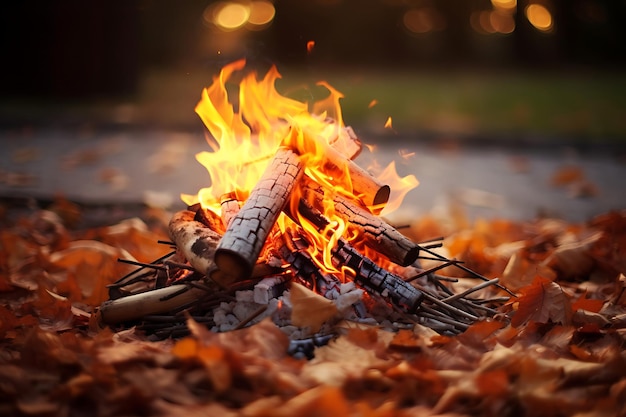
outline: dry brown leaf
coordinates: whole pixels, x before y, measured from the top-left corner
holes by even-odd
[[[292,305],[292,309],[291,320],[294,325],[300,327],[309,327],[312,333],[318,332],[322,325],[337,314],[338,310],[336,306],[333,302],[297,283],[293,282],[290,287],[290,297]]]
[[[570,320],[571,316],[571,306],[568,298],[558,284],[549,281],[543,278],[537,277],[532,284],[521,289],[518,300],[518,308],[510,323],[516,328],[528,321],[534,321],[540,323],[547,323],[549,322],[567,324]]]
[[[565,244],[559,245],[545,261],[545,264],[556,270],[560,275],[560,279],[581,279],[589,276],[596,262],[591,255],[590,250],[595,243],[602,237],[603,232],[595,232],[586,237],[581,240]]]
[[[61,271],[65,278],[74,280],[80,290],[80,294],[71,294],[81,298],[71,300],[82,302],[94,306],[100,305],[104,301],[108,299],[108,292],[106,286],[114,282],[130,270],[129,266],[118,262],[118,258],[135,260],[126,250],[116,248],[97,241],[89,240],[71,242],[67,249],[51,254],[49,260],[51,266],[50,270]]]
[[[538,275],[550,281],[556,280],[556,275],[552,269],[541,263],[531,262],[526,258],[524,250],[519,250],[511,256],[507,265],[502,274],[501,284],[513,291],[517,291],[524,287],[529,286]]]

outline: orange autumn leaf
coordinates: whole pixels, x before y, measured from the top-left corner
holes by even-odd
[[[49,260],[51,265],[50,272],[65,275],[65,280],[73,280],[80,290],[80,294],[71,294],[80,298],[70,300],[76,302],[83,302],[90,305],[98,305],[108,299],[108,291],[106,286],[114,282],[130,270],[129,266],[118,262],[118,258],[135,260],[126,250],[113,247],[98,241],[88,240],[78,240],[70,243],[66,249],[51,254]]]
[[[518,307],[511,321],[512,326],[517,327],[528,321],[534,321],[540,323],[546,323],[550,322],[568,324],[571,316],[571,305],[569,300],[559,285],[540,277],[536,277],[532,284],[520,290],[520,296],[518,300]]]
[[[171,353],[178,357],[182,359],[187,359],[192,358],[196,356],[198,352],[198,343],[194,338],[187,337],[176,342],[176,343],[172,348]]]
[[[421,339],[409,330],[400,329],[394,336],[389,346],[391,348],[399,350],[408,351],[418,351],[422,348],[422,343]]]
[[[477,347],[485,345],[486,342],[489,342],[488,338],[494,334],[498,330],[504,327],[504,323],[502,322],[491,320],[486,320],[482,321],[479,321],[473,324],[463,333],[458,337],[459,341],[464,344]]]
[[[476,385],[481,395],[498,396],[502,396],[507,393],[509,386],[509,378],[507,372],[503,370],[495,370],[493,371],[489,371],[478,374],[475,378]]]
[[[574,303],[573,301],[571,308],[573,312],[580,310],[585,310],[590,312],[597,313],[601,310],[604,304],[604,301],[599,299],[593,299],[587,298],[587,292],[585,291]]]

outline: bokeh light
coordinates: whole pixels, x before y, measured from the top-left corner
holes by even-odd
[[[553,28],[553,21],[552,16],[550,12],[545,6],[538,4],[529,4],[525,10],[525,14],[529,22],[537,29],[543,32],[550,32]]]
[[[254,31],[259,31],[268,28],[275,16],[276,11],[273,2],[266,0],[256,0],[251,2],[239,1],[225,1],[213,3],[207,6],[203,13],[203,20],[206,26],[219,29],[226,32],[234,31],[244,27],[249,30]]]
[[[249,7],[250,11],[248,19],[248,25],[250,29],[254,30],[258,30],[266,28],[270,24],[274,18],[275,14],[275,7],[271,2],[262,0],[260,1],[255,1],[251,2]]]
[[[219,27],[225,30],[234,30],[244,25],[248,20],[250,16],[250,7],[240,3],[223,3],[221,7],[218,7],[215,13],[214,23]]]
[[[438,11],[431,7],[423,7],[421,8],[411,9],[405,12],[402,20],[403,24],[408,31],[415,34],[422,34],[434,31],[444,30],[445,26],[445,21]]]
[[[512,33],[515,29],[515,23],[513,15],[509,13],[500,12],[496,10],[489,13],[489,22],[494,31],[503,34],[508,34]]]
[[[514,11],[517,5],[517,0],[491,0],[492,6],[496,9],[511,11]]]

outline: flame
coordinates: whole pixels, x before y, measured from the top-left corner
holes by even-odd
[[[392,128],[392,118],[393,117],[389,116],[385,123],[384,127],[387,128],[393,129]]]
[[[323,231],[300,215],[297,208],[302,193],[297,186],[288,203],[292,213],[297,213],[299,222],[310,245],[308,250],[314,260],[325,272],[342,274],[332,266],[331,252],[340,238],[353,239],[355,235],[343,219],[335,214],[333,196],[339,193],[355,199],[348,167],[329,169],[325,156],[328,151],[330,141],[342,134],[344,128],[340,100],[344,95],[325,82],[317,83],[329,92],[328,97],[313,103],[305,103],[281,95],[275,88],[275,82],[281,76],[274,65],[260,80],[255,72],[245,71],[246,60],[239,60],[225,66],[213,80],[212,84],[202,91],[201,99],[195,110],[208,129],[207,142],[211,150],[198,153],[195,158],[206,168],[211,180],[211,186],[201,189],[196,196],[181,194],[183,201],[189,205],[199,202],[217,214],[221,214],[220,199],[225,194],[234,192],[240,201],[244,201],[255,186],[277,149],[282,145],[297,149],[306,174],[325,188],[321,212],[330,221]],[[399,178],[393,163],[381,172],[379,179],[391,187],[393,200],[389,202],[388,212],[398,207],[406,193],[418,184],[414,176]],[[278,223],[281,233],[297,226],[285,216],[281,216]],[[238,86],[234,79],[240,79]]]
[[[378,100],[374,99],[373,100],[372,99],[368,105],[368,108],[372,108],[378,104]]]
[[[307,51],[307,53],[311,54],[313,50],[315,45],[315,41],[311,40],[309,41],[308,41],[306,45]]]

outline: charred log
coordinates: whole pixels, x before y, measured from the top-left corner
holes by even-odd
[[[396,264],[407,266],[413,264],[419,256],[419,246],[379,217],[373,214],[366,208],[339,194],[333,193],[334,211],[356,229],[366,245],[380,253]],[[318,208],[321,206],[324,196],[324,189],[311,181],[307,181],[305,188],[305,199],[310,202]]]
[[[294,187],[303,173],[303,166],[298,155],[292,150],[285,148],[280,148],[238,213],[232,220],[218,246],[214,257],[217,268],[209,276],[221,285],[225,286],[233,282],[245,279],[249,277],[256,262],[268,235],[289,198]]]
[[[401,278],[382,268],[373,261],[360,253],[345,240],[340,237],[335,248],[331,249],[333,265],[337,268],[343,270],[359,285],[367,290],[381,295],[394,305],[404,311],[413,314],[419,307],[423,298],[422,292]],[[318,211],[301,199],[298,208],[301,214],[321,231],[329,225],[329,221]]]

